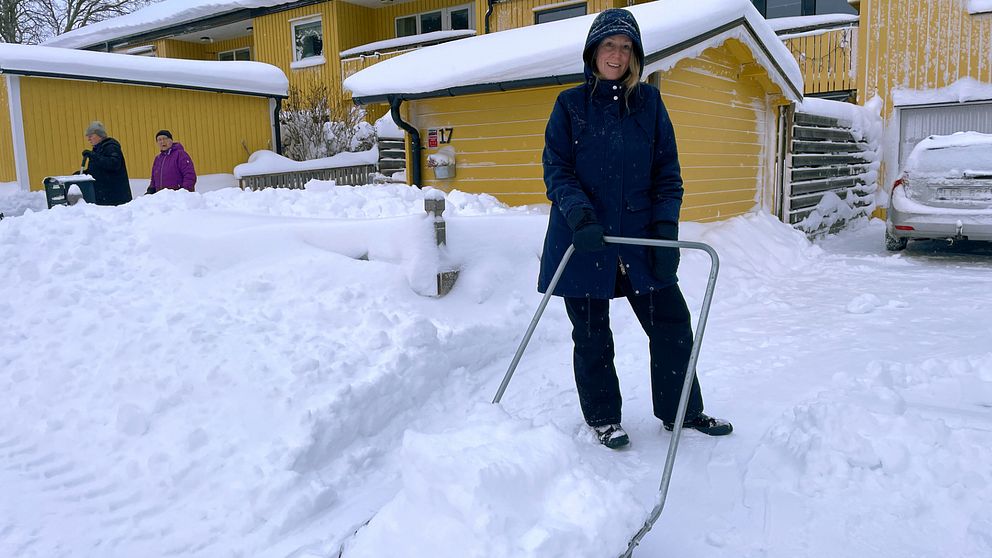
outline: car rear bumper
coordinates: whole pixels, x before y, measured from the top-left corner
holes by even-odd
[[[896,238],[923,239],[941,239],[948,238],[984,241],[992,241],[992,214],[943,212],[934,214],[914,213],[899,210],[898,204],[890,204],[887,213],[887,233]],[[896,227],[912,227],[912,230],[901,229]]]

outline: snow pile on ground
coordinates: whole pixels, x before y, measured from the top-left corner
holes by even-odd
[[[608,476],[600,476],[583,455],[588,440],[578,440],[550,425],[536,427],[528,421],[511,418],[494,406],[477,406],[464,426],[429,434],[409,431],[404,438],[400,459],[404,464],[402,488],[397,497],[383,507],[367,526],[359,531],[353,544],[345,547],[345,555],[375,557],[393,554],[400,539],[422,556],[449,557],[476,557],[607,556],[622,553],[632,532],[639,528],[648,511],[635,505],[634,486],[623,467],[614,468]],[[601,466],[609,466],[609,454],[592,457]]]
[[[2,183],[0,186],[0,213],[3,213],[5,217],[10,217],[22,215],[27,211],[42,211],[48,208],[44,192],[39,191],[29,192],[25,192],[21,190],[17,183]]]
[[[0,221],[0,387],[6,397],[0,409],[0,556],[76,556],[439,557],[597,557],[619,555],[654,504],[670,436],[651,414],[646,340],[626,304],[617,302],[612,317],[631,448],[616,453],[599,446],[581,420],[573,384],[568,319],[559,301],[551,301],[500,407],[488,405],[540,299],[535,287],[548,207],[507,208],[490,197],[454,192],[445,195],[448,245],[438,250],[423,201],[441,194],[399,186],[338,187],[313,181],[307,190],[164,192],[116,208],[82,205],[30,212]],[[920,243],[895,256],[885,253],[879,221],[815,245],[768,215],[754,214],[713,224],[683,223],[681,238],[708,242],[720,253],[720,275],[698,367],[708,412],[734,420],[735,435],[720,440],[689,433],[683,438],[665,511],[636,554],[711,557],[988,556],[991,451],[992,355],[973,342],[990,332],[983,301],[990,265],[985,253],[939,252]],[[705,253],[685,250],[679,276],[695,318],[710,265]],[[423,289],[443,262],[460,271],[454,291],[439,299]]]

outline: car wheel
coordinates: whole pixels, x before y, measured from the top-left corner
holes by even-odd
[[[889,251],[900,251],[906,248],[908,243],[908,238],[898,238],[891,236],[887,231],[885,234],[885,248]]]

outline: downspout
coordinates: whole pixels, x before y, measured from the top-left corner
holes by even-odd
[[[490,34],[490,17],[493,11],[494,5],[497,0],[487,0],[487,10],[484,17],[485,23],[485,34]]]
[[[281,156],[283,153],[281,143],[281,132],[280,117],[282,98],[275,98],[275,106],[273,114],[274,130],[275,152]]]
[[[396,124],[410,135],[411,145],[411,183],[421,189],[422,187],[422,170],[420,160],[420,156],[422,148],[420,135],[417,129],[403,120],[400,114],[400,106],[403,100],[393,95],[388,97],[391,111],[392,118]]]

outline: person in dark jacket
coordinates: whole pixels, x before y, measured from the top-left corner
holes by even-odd
[[[132,196],[126,163],[120,144],[116,139],[109,137],[103,124],[98,121],[94,121],[86,128],[84,135],[93,148],[82,151],[83,159],[89,162],[85,172],[94,178],[95,201],[97,205],[119,205],[132,201]]]
[[[677,282],[678,249],[604,243],[604,235],[676,240],[683,189],[673,127],[658,89],[640,81],[644,57],[638,24],[629,10],[609,9],[599,14],[591,25],[583,53],[586,79],[582,85],[563,91],[557,99],[547,125],[543,157],[544,179],[552,205],[540,268],[539,291],[545,294],[568,246],[575,245],[575,251],[552,294],[562,297],[572,325],[574,375],[584,419],[605,446],[616,449],[630,443],[621,425],[621,396],[614,360],[614,345],[609,323],[610,298],[626,297],[650,341],[653,413],[669,431],[673,428],[693,340],[689,312]],[[712,435],[730,434],[731,424],[705,415],[698,380],[693,381],[684,426]]]
[[[177,190],[181,188],[191,192],[195,191],[195,186],[197,178],[192,160],[181,143],[174,141],[171,132],[163,129],[156,133],[155,139],[160,151],[153,163],[150,184],[145,194],[153,194],[164,189],[170,189]]]

